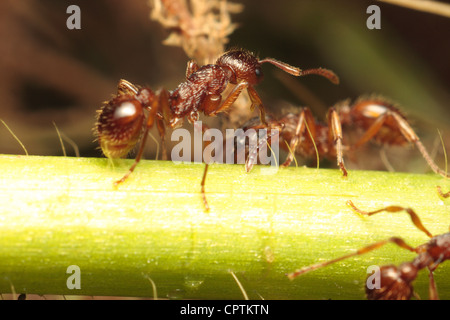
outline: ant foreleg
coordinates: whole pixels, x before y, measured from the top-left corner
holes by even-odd
[[[246,81],[242,81],[237,84],[232,90],[226,98],[221,103],[217,108],[213,109],[212,107],[210,108],[205,109],[204,112],[207,116],[215,116],[219,113],[222,112],[230,107],[236,100],[243,90],[249,87],[249,85]]]
[[[383,241],[377,242],[362,248],[352,253],[342,256],[338,258],[323,262],[319,263],[299,269],[291,273],[287,274],[287,276],[291,281],[298,276],[311,271],[327,266],[354,256],[356,256],[364,254],[379,248],[383,246],[388,243],[393,243],[399,246],[412,252],[416,252],[416,249],[412,247],[405,243],[403,239],[396,237],[392,237]]]
[[[242,81],[237,84],[219,106],[220,100],[218,96],[217,99],[209,101],[207,105],[205,105],[204,109],[204,113],[209,116],[214,116],[223,111],[227,109],[233,104],[245,88],[246,88],[252,103],[251,108],[252,111],[256,105],[259,109],[260,113],[260,120],[263,125],[267,126],[265,111],[262,103],[261,99],[254,88],[250,86],[247,81]]]
[[[265,109],[262,103],[262,101],[258,94],[254,88],[250,86],[250,87],[247,88],[247,91],[249,95],[250,99],[252,103],[251,107],[251,111],[253,111],[254,107],[257,106],[260,112],[260,116],[261,122],[263,125],[267,126]]]
[[[356,212],[362,215],[370,216],[384,211],[389,212],[395,213],[396,212],[404,211],[409,214],[410,217],[415,226],[429,236],[430,238],[433,237],[431,233],[424,227],[420,219],[416,213],[411,209],[409,208],[405,208],[398,206],[390,206],[377,210],[369,212],[368,212],[361,210],[355,206],[351,200],[348,200],[346,203]]]

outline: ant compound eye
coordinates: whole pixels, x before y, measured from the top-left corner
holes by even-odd
[[[259,78],[263,75],[262,71],[260,67],[256,67],[258,68],[255,68],[255,74],[257,78]]]

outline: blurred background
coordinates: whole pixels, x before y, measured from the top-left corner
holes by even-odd
[[[324,120],[327,108],[339,101],[349,98],[353,100],[364,94],[378,93],[399,103],[426,147],[440,166],[444,167],[443,152],[437,129],[441,132],[446,146],[450,151],[450,18],[373,1],[328,0],[314,1],[285,0],[265,2],[250,0],[241,2],[243,11],[231,15],[232,22],[239,24],[225,47],[242,47],[257,53],[261,58],[272,57],[301,68],[326,67],[339,74],[341,82],[337,87],[320,77],[312,76],[297,78],[285,74],[270,65],[264,65],[265,80],[256,88],[270,112],[278,114],[286,107],[310,106],[318,119]],[[116,92],[117,82],[122,78],[141,85],[147,85],[154,89],[165,87],[172,91],[184,79],[186,63],[189,59],[181,47],[162,45],[169,34],[169,30],[150,18],[151,2],[144,0],[55,1],[51,0],[2,0],[0,7],[0,116],[23,143],[31,155],[63,155],[53,121],[62,134],[77,145],[83,157],[102,157],[92,134],[97,109]],[[413,147],[405,149],[393,148],[384,149],[385,158],[395,171],[428,172],[428,167],[418,151]],[[380,148],[371,148],[370,152],[362,152],[348,157],[347,166],[353,168],[386,170],[388,166],[380,154]],[[23,154],[22,148],[2,125],[0,129],[0,154]],[[377,4],[381,10],[381,30],[369,30],[366,26],[367,6]],[[67,30],[67,6],[77,4],[81,10],[81,30]],[[146,159],[154,158],[155,144],[149,139]],[[226,122],[227,115],[220,115],[212,125],[217,127]],[[73,148],[65,142],[68,156],[75,156]],[[191,125],[186,122],[185,127],[191,129]],[[299,158],[299,164],[307,163]]]

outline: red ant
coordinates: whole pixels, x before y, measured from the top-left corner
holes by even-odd
[[[410,216],[412,221],[416,227],[428,235],[431,239],[426,243],[414,248],[405,243],[403,239],[396,237],[392,237],[386,240],[373,243],[354,252],[335,259],[305,267],[288,274],[288,278],[292,280],[298,276],[311,271],[315,270],[351,257],[364,254],[381,247],[388,243],[393,243],[400,247],[408,250],[417,254],[417,257],[411,262],[402,263],[400,266],[390,265],[381,266],[379,274],[380,278],[380,288],[369,289],[366,285],[366,295],[369,300],[409,300],[414,294],[412,283],[416,278],[420,270],[428,267],[429,273],[429,287],[430,299],[437,300],[438,296],[437,290],[433,275],[433,271],[443,262],[450,259],[450,232],[445,233],[434,237],[423,225],[417,214],[412,209],[395,206],[390,206],[371,212],[366,212],[359,209],[349,200],[347,204],[360,214],[369,216],[383,211],[390,212],[395,212],[406,211]]]
[[[343,155],[344,150],[343,141],[342,127],[348,127],[365,131],[360,139],[350,148],[355,149],[362,146],[370,140],[374,140],[379,143],[390,145],[404,145],[408,143],[414,143],[417,147],[433,171],[445,177],[449,177],[446,172],[437,166],[428,153],[418,137],[405,118],[394,104],[383,98],[377,97],[362,97],[350,105],[348,100],[337,104],[329,109],[327,116],[327,125],[315,120],[309,108],[305,107],[299,114],[288,113],[279,120],[268,119],[269,128],[273,127],[278,128],[282,123],[284,126],[280,133],[281,142],[287,143],[289,148],[285,143],[281,143],[281,147],[290,150],[288,157],[281,167],[289,166],[293,159],[294,152],[310,158],[317,152],[319,157],[336,157],[338,165],[345,178],[348,174],[344,164]],[[256,157],[249,157],[246,163],[246,170],[250,171],[256,161]],[[257,152],[253,149],[252,154]]]
[[[247,90],[251,101],[251,108],[258,106],[261,120],[265,125],[265,111],[261,100],[254,87],[263,80],[262,64],[269,63],[294,76],[302,76],[310,74],[317,74],[329,79],[332,83],[338,83],[339,79],[332,71],[321,68],[303,70],[271,58],[260,60],[253,54],[246,50],[237,49],[226,52],[215,63],[200,67],[193,61],[188,62],[185,81],[172,91],[161,89],[155,93],[149,88],[136,86],[125,80],[119,81],[117,94],[104,104],[99,111],[95,130],[103,153],[110,158],[118,158],[126,156],[141,139],[141,144],[134,163],[129,170],[115,185],[124,182],[133,171],[141,158],[149,130],[156,120],[163,147],[163,159],[167,158],[164,142],[165,125],[175,129],[181,126],[185,116],[191,124],[198,120],[201,111],[207,116],[214,116],[228,109],[238,97],[243,90]],[[229,94],[223,99],[221,95],[229,83],[235,85]],[[202,192],[204,195],[204,183],[207,167],[202,182]],[[207,127],[203,126],[202,130],[206,131]],[[148,110],[146,118],[144,110]]]

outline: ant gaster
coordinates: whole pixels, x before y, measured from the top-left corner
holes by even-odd
[[[119,82],[117,94],[104,104],[99,111],[95,130],[103,153],[110,158],[118,158],[126,156],[142,138],[141,144],[134,163],[126,174],[119,180],[115,182],[116,185],[126,180],[140,161],[148,134],[155,121],[162,141],[163,160],[167,158],[164,142],[165,127],[177,128],[181,126],[185,116],[191,124],[198,120],[200,111],[209,116],[214,116],[228,109],[238,97],[243,90],[247,90],[252,104],[251,108],[258,107],[261,121],[265,124],[265,111],[261,100],[254,87],[263,80],[262,64],[269,63],[294,76],[301,76],[311,74],[317,74],[329,79],[332,83],[338,83],[339,79],[332,71],[321,68],[303,70],[271,58],[260,60],[249,51],[236,49],[227,52],[217,59],[216,64],[211,64],[200,67],[193,61],[188,62],[186,73],[186,79],[173,91],[161,89],[154,93],[150,88],[136,86],[125,80]],[[236,85],[224,99],[221,95],[229,83]],[[204,178],[202,184],[202,191],[204,186]],[[203,125],[203,130],[208,129]]]
[[[362,146],[371,140],[380,144],[401,146],[410,143],[414,143],[432,170],[436,173],[446,177],[450,176],[436,165],[416,134],[395,104],[382,97],[373,96],[359,98],[351,105],[349,99],[330,108],[327,114],[327,124],[319,122],[313,116],[309,108],[305,107],[299,114],[287,113],[279,120],[267,119],[268,128],[284,126],[280,132],[280,146],[291,151],[282,166],[289,166],[293,159],[294,152],[306,157],[311,157],[318,153],[319,157],[337,158],[337,163],[344,176],[348,174],[344,164],[343,154],[345,149],[355,149]],[[342,128],[363,131],[362,136],[353,144],[349,147],[343,145],[343,132]],[[250,171],[256,160],[255,154],[257,150],[253,149],[246,163],[246,170]]]
[[[366,295],[369,300],[409,300],[414,294],[412,283],[416,278],[419,271],[425,268],[429,269],[429,291],[430,299],[434,300],[438,299],[438,295],[436,286],[433,275],[433,271],[443,262],[450,259],[450,232],[439,235],[433,237],[431,233],[425,228],[417,214],[411,209],[398,206],[390,206],[371,212],[366,212],[359,209],[349,200],[347,203],[355,211],[360,214],[369,216],[384,211],[393,213],[403,211],[407,212],[415,226],[429,236],[430,240],[426,243],[414,248],[407,244],[403,239],[396,237],[392,237],[386,240],[373,243],[354,252],[335,259],[304,267],[287,275],[291,280],[302,274],[324,267],[351,257],[364,254],[381,247],[388,243],[393,243],[400,247],[408,250],[417,254],[416,258],[411,262],[402,263],[400,266],[390,265],[381,266],[379,274],[380,278],[380,287],[371,289],[366,286]]]

